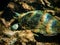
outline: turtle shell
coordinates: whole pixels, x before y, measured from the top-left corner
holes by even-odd
[[[59,32],[60,34],[59,30],[60,30],[59,26],[60,28],[60,21],[59,21],[49,13],[44,13],[43,11],[37,10],[35,11],[31,11],[21,14],[20,15],[16,13],[18,16],[17,20],[18,20],[19,25],[25,30],[27,29],[32,30],[33,28],[33,32],[40,33],[46,36],[49,35],[50,36],[55,35]],[[39,30],[34,30],[37,29]],[[12,27],[13,29],[13,26]]]

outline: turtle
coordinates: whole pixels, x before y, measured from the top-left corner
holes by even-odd
[[[32,32],[35,32],[35,33],[40,33],[46,36],[53,36],[57,34],[60,33],[60,21],[56,18],[51,13],[48,12],[45,12],[41,10],[29,11],[25,13],[19,14],[19,13],[15,12],[16,16],[13,18],[18,20],[18,24],[15,24],[11,26],[11,31],[12,29],[17,30],[18,28],[17,27],[22,28],[23,30],[32,30]],[[21,29],[18,29],[21,30]],[[16,25],[18,25],[16,26]],[[19,25],[19,26],[18,26]],[[20,26],[20,27],[19,26]]]

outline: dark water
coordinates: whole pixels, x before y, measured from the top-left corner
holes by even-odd
[[[8,4],[11,0],[0,0],[0,11],[5,9]]]
[[[40,37],[35,36],[35,39],[39,42],[55,42],[60,43],[60,34],[58,34],[55,36],[43,36],[42,34],[38,34],[39,36]]]

